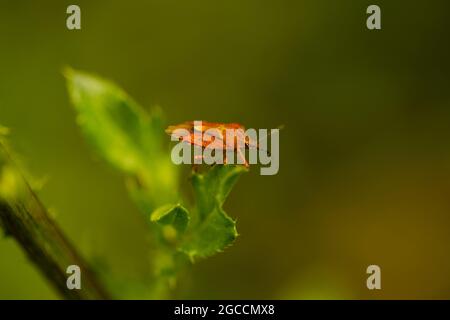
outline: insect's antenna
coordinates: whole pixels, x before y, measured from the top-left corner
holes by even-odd
[[[280,130],[284,129],[284,125],[280,125],[276,128],[274,128]],[[266,137],[265,136],[263,140],[267,139],[270,135],[271,136],[272,131],[268,132],[268,133]]]
[[[270,156],[270,152],[268,150],[261,148],[260,148],[259,144],[259,140],[256,146],[257,147],[253,146],[251,147],[253,148],[257,148],[255,149],[261,150],[265,152]],[[284,125],[279,125],[276,129],[280,130],[284,129]],[[265,140],[270,136],[271,136],[272,131],[271,133],[271,130],[267,135],[264,139]]]

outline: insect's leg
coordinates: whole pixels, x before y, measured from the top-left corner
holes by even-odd
[[[250,167],[249,166],[249,165],[246,159],[245,160],[245,156],[242,152],[240,148],[237,148],[238,154],[238,155],[243,161],[246,168]]]
[[[194,155],[194,161],[191,166],[193,171],[198,172],[199,170],[200,164],[195,163],[195,160],[200,159],[204,160],[203,159],[203,154],[199,155]]]
[[[228,161],[227,156],[227,151],[226,148],[223,152],[223,157],[224,161],[223,164],[226,165]]]

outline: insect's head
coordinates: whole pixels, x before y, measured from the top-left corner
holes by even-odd
[[[190,132],[192,128],[188,123],[182,123],[184,124],[175,125],[171,125],[166,128],[165,131],[168,135],[172,136],[175,134],[178,138],[179,141],[189,140],[190,138]]]

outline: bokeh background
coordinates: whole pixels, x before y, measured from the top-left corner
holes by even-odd
[[[257,167],[241,178],[224,207],[238,222],[239,239],[226,252],[194,264],[177,298],[282,298],[293,299],[330,298],[371,299],[450,298],[450,35],[449,2],[445,0],[418,1],[232,0],[31,1],[21,0],[0,2],[0,123],[11,129],[10,141],[31,173],[46,182],[39,194],[62,228],[86,256],[104,258],[116,274],[138,279],[148,271],[147,229],[142,216],[129,199],[120,175],[96,158],[76,127],[61,71],[65,65],[93,72],[115,81],[144,106],[161,105],[170,124],[195,119],[241,123],[254,128],[274,128],[282,123],[280,170],[277,176],[259,176]],[[0,298],[59,298],[11,238],[0,239]],[[82,31],[68,31],[65,25],[67,5],[77,3],[82,9]],[[382,9],[382,31],[369,31],[366,27],[366,7],[376,2]],[[382,290],[369,291],[366,287],[366,267],[372,263],[382,267]]]

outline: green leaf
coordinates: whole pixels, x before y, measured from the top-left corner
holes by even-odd
[[[189,222],[189,214],[186,208],[185,208],[179,204],[173,205],[169,204],[158,208],[151,214],[150,219],[152,222],[157,223],[160,227],[161,233],[164,239],[169,242],[173,242],[180,238],[180,236],[184,234]]]
[[[208,170],[205,174],[195,173],[192,177],[192,182],[196,203],[201,220],[206,219],[207,215],[214,210],[217,203],[221,207],[226,199],[231,190],[241,174],[248,171],[244,166],[234,165],[215,165]]]
[[[70,97],[77,113],[77,121],[87,139],[95,149],[99,155],[114,167],[126,174],[128,187],[132,197],[144,211],[148,212],[163,204],[177,201],[178,169],[170,162],[170,155],[163,146],[163,141],[165,140],[161,110],[156,108],[149,114],[121,89],[111,82],[89,74],[68,68],[65,72]]]
[[[238,235],[235,222],[234,220],[230,218],[222,208],[223,204],[232,188],[241,174],[247,170],[244,166],[221,165],[216,165],[203,174],[197,173],[193,175],[192,179],[198,214],[198,220],[196,226],[194,226],[190,234],[185,240],[181,248],[191,259],[198,257],[207,257],[224,250],[227,246],[231,245]]]
[[[197,257],[208,257],[224,250],[228,246],[232,244],[238,235],[235,222],[217,205],[209,214],[207,218],[199,225],[191,235],[191,237],[187,238],[181,249],[184,253],[185,252],[192,260]]]

